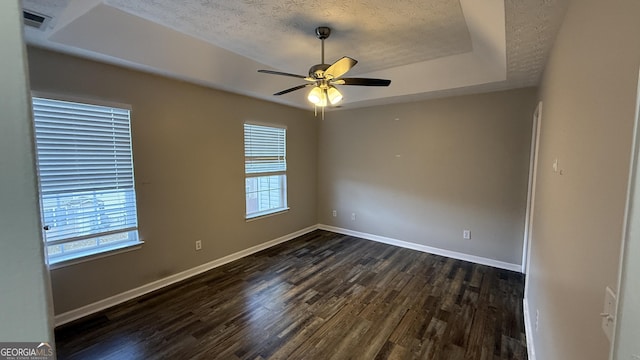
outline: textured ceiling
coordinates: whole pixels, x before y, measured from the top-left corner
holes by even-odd
[[[178,2],[171,0],[105,0],[108,4],[154,22],[160,23],[238,54],[276,68],[295,68],[301,65],[297,60],[302,56],[312,55],[315,62],[304,65],[308,66],[320,62],[320,43],[312,33],[318,24],[331,26],[333,34],[326,42],[326,60],[331,63],[343,55],[367,59],[366,63],[360,63],[356,69],[360,72],[369,72],[472,51],[471,41],[459,1],[443,0],[376,0],[354,1],[332,0],[292,0],[279,2],[260,0],[209,0]],[[289,42],[302,45],[294,47],[287,46]]]
[[[209,86],[299,107],[308,107],[302,91],[279,97],[272,97],[271,93],[297,84],[295,80],[255,73],[258,68],[272,68],[287,72],[305,74],[310,66],[320,62],[320,42],[314,35],[315,26],[329,25],[334,31],[326,42],[326,61],[331,62],[344,55],[360,60],[349,74],[392,79],[390,88],[345,87],[345,107],[369,105],[537,85],[569,0],[401,0],[326,1],[298,0],[273,1],[267,0],[90,0],[23,0],[23,6],[27,9],[51,16],[52,20],[44,31],[26,27],[25,36],[28,43],[186,80]]]

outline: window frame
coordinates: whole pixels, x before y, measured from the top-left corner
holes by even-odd
[[[42,226],[44,257],[49,268],[53,269],[134,250],[141,248],[144,243],[139,230],[138,201],[135,183],[135,166],[133,150],[133,138],[131,114],[133,110],[131,105],[82,97],[78,97],[32,91],[31,96],[33,137],[36,162],[39,207]],[[93,236],[68,237],[66,241],[62,239],[58,240],[47,241],[45,215],[44,200],[40,161],[40,151],[38,147],[38,140],[36,130],[36,113],[34,103],[35,98],[56,101],[77,103],[82,105],[113,108],[117,110],[126,110],[128,114],[128,134],[129,154],[131,158],[131,184],[130,195],[121,195],[126,197],[133,196],[133,201],[126,201],[126,203],[133,206],[135,223],[120,230],[110,230],[97,233]],[[69,244],[86,239],[99,241],[101,237],[123,234],[133,235],[134,239],[120,242],[116,241],[112,244],[101,244],[91,248],[64,256],[49,258],[48,247],[60,244]],[[97,188],[93,188],[91,192],[96,192]]]
[[[287,173],[288,171],[286,158],[287,146],[287,127],[283,125],[249,121],[243,122],[243,140],[244,162],[245,171],[244,172],[244,183],[245,187],[244,196],[245,209],[244,214],[246,222],[280,214],[286,212],[290,209],[288,205],[288,178]],[[253,126],[270,128],[283,130],[283,152],[282,161],[284,164],[284,170],[269,171],[259,172],[261,171],[248,172],[247,168],[248,164],[247,147],[246,139],[247,139],[246,126]],[[261,211],[248,212],[247,199],[249,193],[247,182],[248,179],[261,179],[278,175],[280,184],[279,190],[282,206],[271,208]],[[250,193],[261,193],[257,190]],[[273,191],[274,189],[269,190]]]

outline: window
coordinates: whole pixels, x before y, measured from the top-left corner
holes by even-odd
[[[42,215],[48,260],[51,264],[139,244],[137,228],[137,216],[130,129],[130,110],[126,109],[33,97],[33,105]]]
[[[249,124],[244,124],[245,161],[246,217],[248,219],[287,210],[286,181],[286,128]]]

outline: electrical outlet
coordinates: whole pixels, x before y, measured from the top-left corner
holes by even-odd
[[[202,242],[201,240],[197,240],[196,242],[195,240],[195,250],[197,251],[202,249]]]
[[[600,314],[602,318],[602,328],[609,341],[611,341],[615,326],[616,306],[616,296],[611,289],[607,286],[606,288],[603,312]]]
[[[356,220],[356,213],[352,213],[351,216],[351,220],[354,221]]]
[[[337,217],[337,210],[333,210],[332,212],[332,216],[335,217]]]
[[[463,239],[467,239],[467,240],[471,239],[471,235],[470,230],[463,230]]]

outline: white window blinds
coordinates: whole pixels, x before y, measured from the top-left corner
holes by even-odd
[[[137,243],[137,216],[130,128],[130,110],[124,109],[33,97],[33,106],[38,165],[43,217],[49,259],[52,263],[108,250],[132,243]]]
[[[286,171],[286,129],[282,128],[265,126],[250,124],[244,124],[245,160],[245,174],[276,173]]]
[[[286,128],[248,124],[244,124],[245,160],[245,184],[246,206],[246,219],[254,218],[287,210],[286,151]]]

